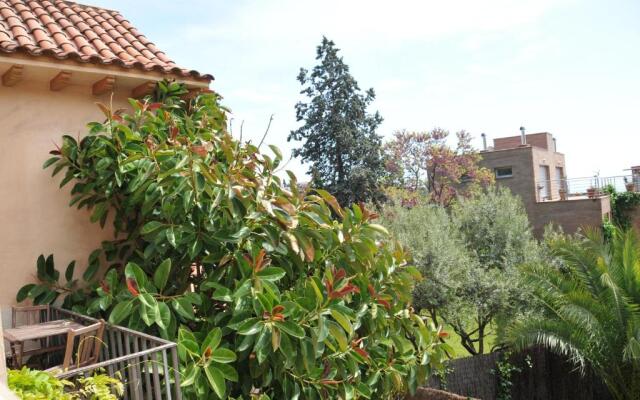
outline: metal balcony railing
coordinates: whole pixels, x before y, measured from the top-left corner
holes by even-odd
[[[570,199],[599,197],[604,195],[606,187],[613,187],[619,192],[629,190],[640,191],[640,180],[638,176],[622,176],[600,177],[590,177],[536,181],[536,193],[538,201],[568,200]]]
[[[101,356],[98,363],[59,374],[59,378],[72,379],[79,376],[89,376],[98,370],[116,378],[119,372],[119,378],[125,386],[124,399],[141,400],[181,400],[182,396],[180,385],[179,367],[176,343],[119,326],[107,324],[104,332]],[[87,325],[97,322],[96,319],[67,310],[53,307],[51,313],[51,320],[70,319]]]

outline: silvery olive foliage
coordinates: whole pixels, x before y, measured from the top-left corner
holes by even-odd
[[[491,188],[473,197],[454,203],[448,210],[441,206],[425,201],[417,203],[409,207],[399,204],[387,206],[383,212],[383,222],[409,250],[415,264],[427,279],[419,283],[414,290],[414,304],[417,309],[426,311],[437,323],[446,323],[452,327],[465,349],[471,354],[479,354],[492,350],[487,346],[486,339],[491,330],[504,326],[504,320],[530,309],[531,295],[523,280],[519,267],[523,264],[534,262],[540,259],[542,252],[532,235],[526,214],[520,201],[505,189]]]

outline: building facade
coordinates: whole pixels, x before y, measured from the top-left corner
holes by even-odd
[[[482,157],[481,166],[494,171],[497,185],[509,188],[513,194],[520,197],[525,207],[536,236],[541,237],[546,226],[551,223],[561,226],[566,233],[575,233],[579,228],[589,226],[600,227],[604,218],[608,218],[611,212],[609,198],[599,191],[589,194],[590,188],[586,187],[575,190],[569,185],[565,163],[565,155],[557,151],[556,140],[548,132],[527,134],[522,127],[521,135],[494,139],[494,147],[485,146],[481,153]]]
[[[153,90],[157,81],[164,79],[175,79],[195,91],[206,90],[214,77],[179,67],[116,11],[58,0],[0,2],[0,148],[4,149],[0,162],[0,185],[3,195],[0,199],[0,218],[2,229],[0,244],[0,306],[13,305],[18,288],[35,279],[35,263],[40,254],[55,254],[56,268],[63,270],[71,260],[77,260],[76,275],[81,276],[89,253],[100,246],[101,241],[112,238],[112,232],[89,222],[89,211],[69,207],[69,186],[60,189],[61,174],[52,179],[50,169],[43,170],[42,165],[64,133],[79,138],[87,133],[86,123],[93,121],[102,121],[105,117],[95,103],[99,101],[116,109],[129,107],[128,97],[141,97]]]

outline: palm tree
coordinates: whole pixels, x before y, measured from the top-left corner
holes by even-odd
[[[545,311],[536,316],[517,321],[507,329],[507,339],[517,348],[522,349],[534,345],[542,345],[557,353],[566,356],[583,369],[588,366],[604,381],[614,398],[622,400],[640,399],[640,241],[634,232],[615,229],[610,240],[605,241],[600,233],[589,230],[582,239],[563,238],[552,241],[550,247],[561,262],[561,266],[538,265],[525,267],[525,275]]]

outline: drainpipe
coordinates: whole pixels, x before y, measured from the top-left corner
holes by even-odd
[[[525,127],[521,126],[520,128],[521,134],[521,145],[526,145]]]
[[[554,152],[557,152],[557,144],[555,136],[553,139]]]
[[[480,135],[482,136],[483,146],[483,151],[486,151],[487,149],[486,135],[487,134],[483,133]]]

